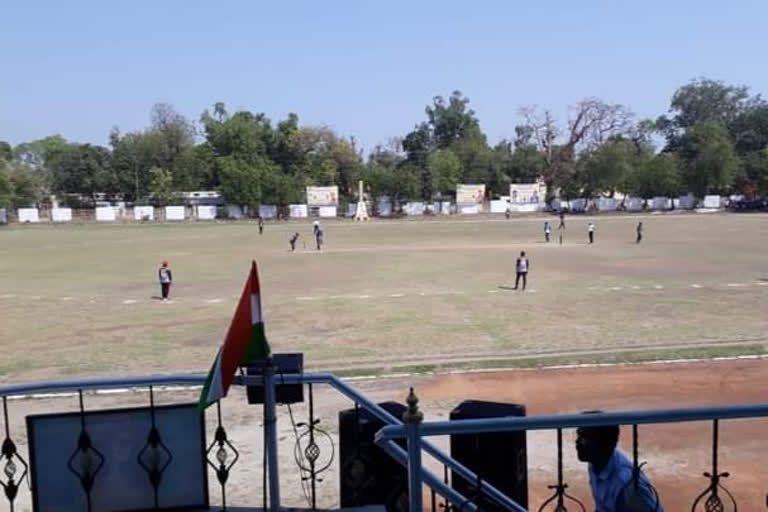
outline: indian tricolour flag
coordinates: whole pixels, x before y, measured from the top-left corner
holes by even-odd
[[[270,348],[265,335],[261,304],[260,289],[256,261],[252,261],[252,267],[224,342],[220,347],[215,360],[209,373],[200,396],[198,406],[201,411],[226,396],[238,367],[250,361],[270,357]]]

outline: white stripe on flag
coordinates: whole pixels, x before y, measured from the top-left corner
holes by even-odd
[[[220,347],[212,371],[213,375],[212,376],[211,383],[206,401],[209,405],[217,401],[223,397],[222,378],[222,371],[221,367],[222,361],[221,355],[222,347]]]
[[[251,294],[251,315],[252,325],[254,325],[262,322],[262,315],[259,297],[259,295],[254,293],[255,294]]]

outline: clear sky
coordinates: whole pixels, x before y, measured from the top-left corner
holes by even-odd
[[[519,106],[536,104],[550,108],[562,122],[567,118],[568,106],[589,95],[628,106],[640,117],[655,117],[665,112],[674,89],[695,77],[702,76],[750,86],[753,92],[768,95],[768,0],[714,1],[703,0],[585,1],[564,0],[534,1],[311,0],[305,1],[80,0],[3,0],[0,6],[0,139],[15,144],[57,133],[72,141],[106,144],[110,128],[115,125],[125,132],[147,127],[152,104],[166,101],[193,120],[219,100],[230,107],[264,112],[275,121],[293,110],[304,124],[327,124],[343,135],[355,135],[365,150],[405,133],[425,118],[424,108],[433,96],[459,89],[468,96],[491,143],[513,135]]]

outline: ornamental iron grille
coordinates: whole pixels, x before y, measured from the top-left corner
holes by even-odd
[[[75,450],[72,454],[68,461],[68,468],[79,480],[82,488],[86,496],[86,508],[88,512],[91,512],[92,508],[91,494],[95,481],[97,475],[103,467],[104,463],[104,457],[100,451],[94,447],[86,428],[85,415],[83,403],[83,395],[82,390],[78,390],[81,425],[81,430]]]
[[[9,503],[10,512],[14,512],[14,502],[17,496],[20,484],[28,474],[28,465],[18,452],[15,444],[10,436],[10,428],[8,416],[7,399],[4,395],[3,400],[3,411],[5,430],[5,438],[0,448],[0,465],[6,480],[0,480],[0,484],[3,488],[5,496]],[[17,479],[16,475],[19,469],[19,464],[22,468],[22,472]]]
[[[150,406],[150,412],[151,426],[145,444],[138,454],[137,458],[137,462],[147,474],[153,489],[154,508],[159,509],[159,488],[162,481],[163,474],[173,460],[173,457],[170,451],[164,443],[157,427],[153,391],[153,387],[149,386]]]
[[[206,449],[206,461],[215,472],[216,476],[221,488],[222,506],[222,510],[227,510],[226,493],[226,485],[232,468],[239,459],[239,452],[229,440],[222,423],[221,406],[221,402],[217,401],[217,427],[215,432],[214,439]]]

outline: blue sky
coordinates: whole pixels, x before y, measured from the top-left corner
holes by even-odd
[[[764,0],[717,2],[679,0],[630,2],[552,0],[545,2],[491,1],[296,1],[292,2],[232,1],[63,1],[5,0],[0,9],[0,139],[16,144],[58,132],[71,141],[106,144],[110,128],[116,124],[123,132],[146,128],[152,104],[166,101],[193,120],[218,100],[230,107],[265,112],[275,121],[295,111],[303,124],[327,124],[343,135],[355,135],[366,151],[394,136],[403,135],[424,118],[424,108],[433,96],[459,89],[468,96],[491,143],[513,135],[519,106],[535,104],[550,108],[562,122],[568,117],[568,106],[589,95],[628,106],[640,117],[655,117],[666,110],[674,89],[699,75],[750,86],[753,92],[768,95],[768,2]]]

